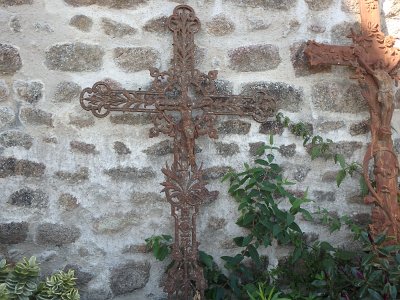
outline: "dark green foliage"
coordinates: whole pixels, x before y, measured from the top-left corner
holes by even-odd
[[[325,209],[311,213],[301,206],[309,201],[306,196],[300,198],[287,191],[286,187],[292,184],[282,177],[282,168],[275,162],[273,140],[271,136],[270,144],[262,147],[258,152],[262,157],[256,159],[253,166],[245,165],[243,172],[227,174],[224,179],[230,182],[229,193],[237,200],[240,216],[237,221],[238,226],[247,229],[247,234],[232,239],[242,249],[235,256],[221,256],[224,263],[224,270],[219,269],[212,256],[200,251],[199,260],[204,269],[208,285],[206,292],[206,299],[264,299],[335,300],[372,299],[391,300],[400,299],[400,246],[384,246],[385,236],[373,239],[366,230],[354,224],[349,217],[334,218]],[[332,231],[338,230],[345,225],[353,232],[355,241],[360,247],[356,250],[348,250],[332,246],[329,242],[318,241],[311,245],[307,244],[304,238],[304,234],[296,221],[296,216],[300,214],[307,220],[317,220]],[[274,240],[279,245],[291,246],[292,251],[277,267],[268,269],[268,260],[259,253],[261,249],[271,246]],[[170,252],[171,236],[159,236],[146,240],[158,259],[164,259]],[[335,156],[335,161],[348,172],[353,172],[351,165],[346,164],[341,156]]]
[[[146,244],[147,248],[152,250],[154,256],[159,260],[163,260],[171,253],[172,237],[169,235],[162,235],[160,236],[155,236],[145,239]]]
[[[79,294],[75,286],[74,272],[71,270],[66,273],[61,271],[47,278],[45,282],[39,282],[39,275],[40,269],[35,257],[31,257],[29,260],[25,258],[20,262],[18,262],[14,268],[8,267],[5,260],[0,260],[0,300],[79,300],[80,298]]]

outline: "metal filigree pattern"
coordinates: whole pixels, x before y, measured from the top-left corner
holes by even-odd
[[[356,78],[359,82],[362,94],[369,106],[370,116],[371,142],[365,155],[363,165],[363,173],[369,189],[370,193],[365,199],[366,203],[375,205],[372,212],[372,222],[369,228],[374,235],[384,233],[392,239],[389,244],[400,244],[400,209],[398,201],[398,185],[399,165],[397,156],[394,152],[391,134],[391,122],[394,109],[394,81],[399,80],[398,70],[400,66],[400,49],[394,47],[394,38],[383,33],[380,28],[380,21],[379,2],[375,0],[360,0],[361,23],[362,33],[357,35],[353,30],[349,36],[353,42],[353,46],[332,46],[309,41],[305,52],[312,66],[321,65],[342,65],[351,66],[356,69]],[[374,163],[373,170],[375,187],[372,186],[369,174],[369,164],[372,159]]]
[[[194,294],[198,298],[204,299],[206,284],[203,273],[198,261],[198,242],[196,234],[196,219],[201,204],[215,200],[218,194],[216,191],[208,191],[203,176],[202,168],[197,165],[195,154],[195,141],[200,136],[207,135],[211,138],[218,138],[214,123],[217,115],[227,115],[250,116],[259,122],[263,122],[276,111],[276,103],[272,98],[261,92],[248,96],[223,95],[216,92],[215,81],[217,77],[217,71],[209,71],[206,75],[195,68],[195,51],[194,36],[200,29],[200,22],[192,8],[186,5],[178,5],[166,24],[173,33],[173,59],[170,69],[162,72],[154,68],[150,70],[150,76],[154,78],[149,91],[112,90],[105,82],[98,82],[91,88],[84,89],[81,94],[80,101],[83,108],[98,117],[105,117],[112,111],[126,113],[139,112],[152,114],[154,126],[150,131],[150,138],[164,133],[174,139],[173,162],[162,169],[165,179],[163,183],[165,195],[171,206],[171,213],[175,222],[175,239],[172,252],[173,264],[169,270],[164,289],[168,294],[170,299],[193,299]]]

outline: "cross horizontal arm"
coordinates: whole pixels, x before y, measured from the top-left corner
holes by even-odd
[[[81,92],[80,101],[81,105],[85,110],[90,111],[97,117],[106,117],[111,111],[132,112],[139,112],[156,113],[160,112],[159,106],[164,102],[165,98],[164,94],[155,92],[133,91],[121,89],[111,89],[107,83],[103,82],[96,82],[92,88],[86,88]],[[168,102],[168,104],[164,103],[164,107],[173,104]]]
[[[263,92],[256,92],[253,96],[219,95],[210,95],[208,103],[205,101],[201,108],[210,115],[227,115],[250,116],[256,121],[261,123],[266,121],[268,117],[273,116],[276,111],[276,101]],[[201,104],[194,107],[199,109]]]
[[[304,52],[308,58],[311,66],[328,65],[332,65],[353,66],[357,65],[357,58],[354,53],[354,47],[348,46],[342,46],[330,45],[314,42],[316,41],[308,41],[307,46]]]

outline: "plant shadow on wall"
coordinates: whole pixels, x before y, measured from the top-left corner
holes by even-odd
[[[384,242],[391,238],[383,235],[373,237],[369,230],[356,225],[349,216],[333,217],[325,210],[309,211],[301,206],[309,201],[306,191],[303,197],[299,197],[288,191],[287,187],[293,184],[282,177],[282,167],[276,162],[274,154],[273,136],[271,136],[269,144],[261,147],[258,152],[259,156],[252,165],[245,164],[243,172],[229,172],[224,178],[230,183],[229,194],[237,201],[240,214],[236,224],[246,230],[247,234],[233,239],[234,243],[242,249],[235,256],[222,256],[225,265],[221,269],[214,261],[212,256],[200,251],[199,257],[208,285],[206,292],[206,299],[239,299],[264,300],[305,299],[303,300],[329,299],[333,300],[374,299],[378,300],[399,299],[400,281],[400,245],[388,245]],[[360,173],[360,166],[357,162],[347,163],[343,156],[332,152],[332,141],[318,136],[313,136],[304,123],[294,123],[279,113],[276,121],[303,139],[303,145],[308,148],[312,159],[320,157],[333,160],[340,167],[336,179],[338,187],[348,174],[352,176],[356,173]],[[345,225],[350,229],[359,246],[357,250],[346,250],[332,245],[325,241],[317,241],[311,244],[306,241],[305,234],[296,221],[301,217],[308,221],[317,221],[329,227],[332,233]],[[160,260],[167,259],[171,251],[172,239],[170,235],[160,235],[146,239],[147,246],[152,250],[155,257]],[[273,242],[281,246],[289,246],[291,250],[288,256],[275,267],[268,266],[268,258],[259,254],[262,249],[272,246]],[[368,190],[361,175],[360,184],[362,193],[366,194]],[[282,203],[288,204],[290,208],[282,208]]]

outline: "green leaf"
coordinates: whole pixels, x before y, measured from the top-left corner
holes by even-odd
[[[369,190],[364,177],[362,176],[360,176],[359,183],[361,191],[361,196],[365,196],[369,194]]]
[[[321,153],[321,147],[319,146],[313,146],[311,150],[311,159],[313,160],[319,157]]]
[[[372,289],[368,288],[368,291],[369,295],[373,298],[371,299],[379,300],[383,300],[382,296],[379,293]]]
[[[335,154],[334,159],[335,163],[338,163],[339,162],[340,167],[343,169],[347,168],[346,167],[345,159],[343,155],[339,154]]]
[[[256,159],[255,162],[256,163],[260,165],[263,165],[266,166],[270,164],[266,161],[262,159]]]
[[[274,143],[274,136],[271,134],[269,138],[269,144],[272,146]]]
[[[253,245],[249,245],[247,249],[249,253],[249,255],[256,264],[257,266],[261,265],[261,262],[258,251],[256,249]]]
[[[316,287],[325,287],[327,284],[328,283],[324,280],[314,280],[311,284]]]
[[[212,269],[213,265],[213,257],[207,254],[203,251],[199,251],[199,258],[200,262],[201,262],[210,269]]]
[[[346,176],[347,172],[346,174],[346,170],[342,170],[344,169],[340,170],[339,171],[336,177],[336,181],[338,188]]]
[[[397,299],[397,289],[395,285],[391,285],[389,289],[390,295],[393,300]]]

